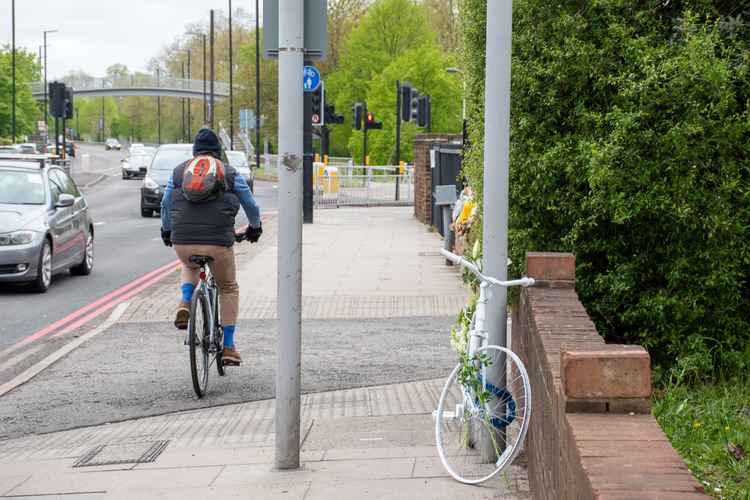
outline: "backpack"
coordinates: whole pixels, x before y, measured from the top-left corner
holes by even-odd
[[[191,160],[184,170],[182,182],[182,192],[185,198],[190,202],[199,203],[214,198],[217,194],[226,189],[225,176],[225,168],[221,161],[211,156],[197,156]]]

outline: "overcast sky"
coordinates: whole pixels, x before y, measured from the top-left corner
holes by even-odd
[[[227,11],[228,0],[16,0],[16,44],[36,53],[42,43],[42,30],[59,29],[58,33],[48,34],[48,79],[64,76],[71,70],[82,70],[94,76],[104,76],[107,66],[116,63],[122,63],[132,70],[145,70],[149,59],[157,55],[164,46],[179,38],[185,31],[186,25],[197,22],[208,22],[210,8]],[[0,44],[11,44],[11,0],[0,0]],[[250,0],[233,0],[233,9],[241,7],[248,12],[254,11],[254,2]]]

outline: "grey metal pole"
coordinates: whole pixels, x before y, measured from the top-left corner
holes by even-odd
[[[45,125],[48,131],[48,97],[47,92],[48,92],[47,85],[48,87],[47,76],[47,35],[48,31],[44,31],[43,34],[44,44],[43,42],[44,52],[44,103],[44,119]],[[47,133],[47,140],[49,140],[48,137],[48,132]],[[45,146],[46,149],[46,143]]]
[[[191,124],[192,126],[191,117],[191,101],[189,98],[187,101],[187,136],[188,142],[192,142],[192,131]],[[187,49],[187,78],[190,83],[191,80],[191,51]]]
[[[512,0],[499,0],[487,2],[485,101],[483,227],[483,270],[489,275],[501,280],[507,280],[508,228],[510,100],[512,28]],[[489,345],[507,346],[507,290],[502,287],[495,287],[487,305],[486,324]],[[497,387],[505,387],[505,369],[492,370],[488,378]],[[483,459],[494,462],[496,458],[491,443],[481,443]],[[495,364],[504,368],[505,362]]]
[[[401,87],[400,82],[398,79],[396,82],[396,141],[395,164],[398,169],[396,172],[395,195],[395,200],[399,202],[400,194],[400,154],[401,132]]]
[[[207,66],[207,46],[206,35],[202,33],[203,51],[203,115],[203,122],[204,126],[208,121],[207,116]]]
[[[209,119],[211,129],[214,129],[215,115],[215,102],[214,98],[215,86],[214,79],[215,81],[215,68],[214,45],[215,40],[214,29],[214,10],[210,9],[210,14],[210,90]]]
[[[186,99],[182,97],[181,102],[181,115],[182,121],[181,138],[184,142],[186,139],[186,108],[185,104]],[[181,64],[181,77],[184,83],[185,75],[185,64],[183,61]]]
[[[294,469],[300,466],[300,386],[301,364],[301,305],[303,146],[303,89],[300,81],[303,70],[303,0],[279,0],[278,87],[279,102],[278,115],[279,150],[278,233],[278,341],[276,379],[275,452],[275,466],[279,469]]]
[[[256,0],[255,5],[255,28],[256,50],[256,118],[255,116],[256,124],[256,168],[260,168],[260,88],[260,52],[259,29],[259,0]]]
[[[15,0],[12,0],[11,4],[12,10],[12,87],[12,140],[14,144],[16,141],[16,54],[15,37],[16,29],[15,18]]]
[[[233,90],[233,47],[232,24],[232,0],[228,0],[229,8],[229,15],[228,19],[229,27],[229,96],[230,118],[230,149],[234,149],[233,145],[234,137],[234,113]]]
[[[157,96],[157,144],[161,146],[161,111],[160,96]],[[160,85],[160,70],[159,68],[156,69],[157,85],[158,89]]]

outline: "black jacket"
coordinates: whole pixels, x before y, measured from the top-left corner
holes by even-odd
[[[191,159],[176,167],[172,175],[173,188],[170,211],[172,232],[171,239],[174,244],[200,244],[231,247],[235,242],[235,219],[240,206],[239,198],[233,193],[236,170],[231,166],[224,164],[226,189],[215,198],[201,203],[189,202],[182,193],[182,183],[184,171]]]

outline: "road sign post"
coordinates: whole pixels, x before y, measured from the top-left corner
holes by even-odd
[[[266,48],[269,42],[277,47],[279,76],[278,81],[279,157],[278,272],[277,276],[278,304],[278,339],[276,379],[275,440],[275,465],[277,469],[298,469],[300,464],[301,313],[303,146],[303,90],[298,79],[303,70],[304,55],[303,36],[303,6],[301,0],[264,0]],[[276,37],[269,37],[270,26],[269,15],[272,3],[276,7]]]

